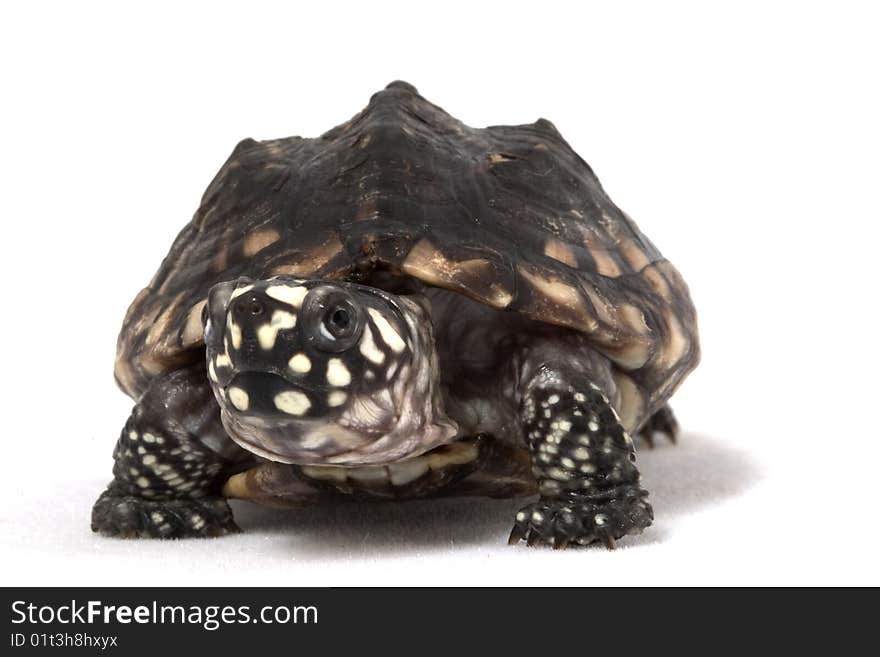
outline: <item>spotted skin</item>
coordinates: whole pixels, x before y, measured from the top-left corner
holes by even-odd
[[[114,463],[114,479],[95,504],[92,515],[92,529],[107,536],[172,538],[215,536],[237,531],[227,502],[220,494],[222,485],[231,474],[247,466],[253,458],[230,443],[220,424],[218,408],[212,402],[203,366],[179,371],[155,381],[135,408],[122,431],[113,453]]]
[[[287,463],[375,464],[398,460],[440,446],[458,433],[458,427],[443,412],[433,336],[424,299],[392,295],[377,288],[348,283],[280,276],[263,281],[243,278],[213,287],[205,311],[207,375],[221,409],[221,420],[230,438],[262,457]]]
[[[647,500],[647,492],[641,487],[632,440],[621,425],[617,414],[606,395],[597,386],[581,376],[569,376],[557,370],[542,367],[536,377],[527,385],[522,406],[522,420],[541,499],[518,511],[510,539],[511,544],[524,540],[530,545],[546,544],[559,549],[573,544],[586,545],[598,541],[613,549],[616,540],[626,535],[639,533],[652,523],[653,511]]]
[[[323,417],[343,405],[355,381],[360,385],[369,377],[372,391],[381,388],[400,363],[408,358],[408,345],[401,335],[403,329],[392,324],[378,308],[366,306],[361,318],[363,326],[352,348],[328,350],[320,344],[326,332],[310,314],[325,311],[325,303],[312,300],[315,295],[330,294],[337,289],[362,289],[357,287],[281,276],[264,281],[240,279],[227,289],[228,296],[209,304],[208,352],[207,359],[211,380],[220,386],[221,407],[226,401],[239,410],[297,417]],[[381,306],[383,302],[370,294],[364,302]]]

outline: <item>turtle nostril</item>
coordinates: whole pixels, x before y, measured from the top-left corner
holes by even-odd
[[[235,304],[235,313],[240,317],[244,316],[249,314],[256,317],[262,315],[265,310],[264,304],[255,298],[248,300],[243,300]]]

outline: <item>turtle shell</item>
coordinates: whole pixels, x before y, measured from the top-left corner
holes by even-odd
[[[431,285],[446,288],[493,307],[583,332],[614,363],[622,395],[642,390],[640,408],[667,397],[699,359],[695,315],[686,286],[678,272],[605,193],[590,167],[573,151],[550,122],[543,119],[529,125],[470,128],[420,96],[413,86],[397,81],[374,95],[363,112],[319,137],[240,142],[207,189],[191,222],[181,231],[151,283],[133,300],[119,337],[115,375],[122,389],[137,399],[155,376],[203,358],[202,311],[208,290],[215,283],[243,276],[266,278],[282,274],[331,279],[366,280],[375,269],[411,276]]]

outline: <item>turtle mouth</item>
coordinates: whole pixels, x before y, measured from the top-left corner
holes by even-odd
[[[443,445],[417,456],[390,463],[365,466],[310,465],[300,466],[301,474],[308,478],[327,482],[339,487],[361,488],[366,490],[393,487],[399,488],[408,486],[414,482],[428,478],[438,478],[476,462],[480,454],[479,441],[475,439]]]

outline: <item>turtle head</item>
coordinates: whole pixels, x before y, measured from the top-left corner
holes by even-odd
[[[392,462],[427,451],[452,439],[458,428],[445,416],[437,383],[437,362],[428,310],[420,301],[376,288],[341,282],[280,277],[260,282],[244,278],[212,287],[204,316],[208,376],[221,409],[222,422],[232,438],[244,448],[271,460],[289,463],[355,465]]]

